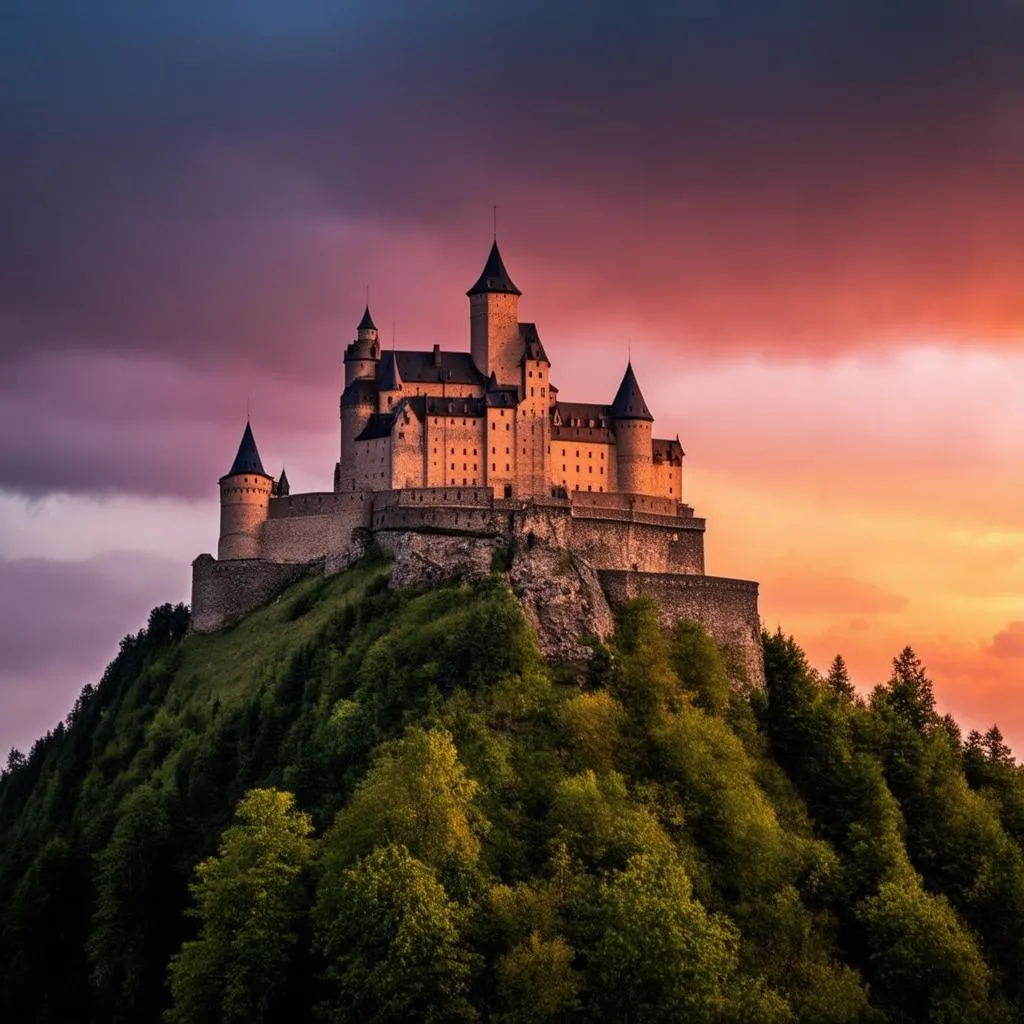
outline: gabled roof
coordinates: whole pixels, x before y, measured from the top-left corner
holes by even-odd
[[[512,281],[503,263],[496,241],[494,241],[481,276],[467,293],[468,296],[491,293],[504,293],[518,295],[522,294]]]
[[[358,330],[377,330],[376,326],[372,318],[367,304],[362,318],[356,329]]]
[[[250,423],[247,421],[238,451],[230,469],[225,476],[232,476],[242,474],[255,474],[267,476],[262,464],[254,438]]]
[[[623,379],[611,407],[611,414],[613,419],[636,419],[653,421],[653,417],[648,408],[638,385],[631,363],[628,363]]]

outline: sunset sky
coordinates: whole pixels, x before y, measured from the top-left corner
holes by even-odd
[[[331,489],[344,347],[353,337],[368,285],[376,323],[402,347],[469,349],[467,298],[490,247],[493,203],[504,260],[522,293],[521,318],[536,321],[564,400],[611,401],[630,352],[659,435],[682,438],[685,499],[708,520],[707,571],[760,581],[763,624],[794,634],[820,669],[842,651],[862,691],[887,677],[892,656],[912,644],[933,676],[940,710],[953,712],[965,730],[998,722],[1019,755],[1024,751],[1024,3],[1007,0],[692,0],[685,3],[351,3],[250,0],[148,2],[7,0],[0,15],[0,712],[0,748],[25,747],[60,718],[156,603],[188,600],[191,558],[217,547],[217,478],[229,468],[249,407],[268,472],[286,465],[294,491]]]

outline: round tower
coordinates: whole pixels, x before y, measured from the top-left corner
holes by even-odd
[[[263,524],[267,518],[274,480],[264,471],[250,425],[248,421],[237,454],[229,472],[219,480],[221,517],[218,560],[250,559],[261,557],[261,533]]]
[[[653,459],[652,428],[653,419],[640,390],[630,362],[611,407],[611,414],[616,440],[617,476],[619,492],[650,494],[652,489]]]
[[[376,375],[376,368],[380,355],[380,346],[378,332],[367,305],[362,318],[357,328],[357,338],[346,349],[344,357],[345,371],[345,383],[347,388],[356,379],[373,379]]]

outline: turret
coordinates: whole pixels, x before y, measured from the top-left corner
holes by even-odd
[[[274,481],[264,470],[248,420],[238,451],[229,473],[219,479],[221,516],[218,556],[220,560],[259,558],[261,554],[261,529],[267,517]]]
[[[488,378],[494,372],[500,384],[521,384],[520,363],[522,355],[518,325],[518,300],[521,293],[509,277],[495,240],[480,278],[467,293],[470,300],[471,340],[471,355],[478,369]]]
[[[367,305],[362,318],[357,328],[357,339],[347,346],[344,358],[346,387],[357,379],[371,379],[375,377],[377,362],[380,356],[380,346],[378,332]]]
[[[383,355],[379,365],[378,383],[379,391],[379,412],[388,412],[401,399],[403,391],[403,381],[399,370],[397,358],[394,351],[387,351]]]
[[[630,362],[611,407],[611,417],[616,438],[618,488],[622,492],[652,494],[652,430],[653,418],[642,395]]]

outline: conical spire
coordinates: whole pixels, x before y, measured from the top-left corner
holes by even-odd
[[[276,487],[276,492],[277,496],[288,496],[290,492],[290,484],[287,477],[286,472],[283,466]]]
[[[376,326],[371,315],[367,304],[362,318],[357,328],[358,331],[369,330],[377,330]]]
[[[637,419],[653,421],[653,417],[650,412],[643,397],[630,362],[627,366],[624,376],[611,407],[611,419]]]
[[[250,423],[247,421],[240,445],[236,456],[227,476],[232,476],[242,474],[257,474],[266,476],[254,438]]]
[[[497,244],[496,239],[492,245],[488,258],[480,278],[467,293],[468,296],[491,293],[503,293],[517,295],[522,294],[512,281],[503,263]]]
[[[388,350],[381,359],[378,380],[380,391],[397,391],[402,389],[403,383],[394,350]]]

